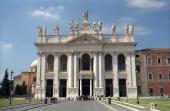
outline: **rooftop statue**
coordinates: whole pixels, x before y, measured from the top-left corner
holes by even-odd
[[[98,22],[99,28],[99,30],[102,31],[103,25],[104,24],[100,21]]]
[[[129,34],[133,34],[134,32],[134,28],[131,24],[129,27]]]
[[[83,12],[83,21],[88,21],[88,10],[87,10]]]
[[[93,30],[96,30],[97,29],[97,25],[95,21],[94,21],[92,26]]]
[[[46,27],[44,26],[45,27],[38,26],[37,29],[38,32],[40,37],[43,35],[46,35]]]
[[[54,33],[57,35],[59,35],[59,27],[56,25],[54,28]]]
[[[115,36],[116,30],[116,25],[114,24],[112,24],[112,32]]]

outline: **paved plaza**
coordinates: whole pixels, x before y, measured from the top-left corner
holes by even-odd
[[[101,101],[59,101],[58,103],[54,104],[33,104],[35,105],[31,104],[18,105],[14,106],[2,107],[1,106],[0,111],[152,111],[148,108],[147,108],[136,106],[131,105],[127,104],[123,104],[118,102],[113,102],[112,100],[112,104],[108,104],[108,102],[103,100]]]

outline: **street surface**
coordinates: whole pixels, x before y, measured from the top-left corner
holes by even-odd
[[[32,111],[113,111],[111,110],[98,102],[94,101],[66,101],[68,102],[64,102],[57,104],[55,104],[48,106],[41,107],[33,110],[29,110]]]
[[[107,100],[97,101],[65,101],[62,100],[55,104],[28,104],[12,106],[5,107],[1,107],[0,110],[1,111],[152,111],[148,108],[141,107],[135,106],[133,106],[128,104],[124,104],[117,102],[113,102],[112,100],[112,104],[108,104]]]

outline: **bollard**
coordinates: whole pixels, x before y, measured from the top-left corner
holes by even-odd
[[[108,100],[108,104],[111,104],[111,97],[109,97]]]
[[[45,98],[44,103],[47,104],[47,98]]]

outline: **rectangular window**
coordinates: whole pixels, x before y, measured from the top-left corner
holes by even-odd
[[[157,57],[157,64],[161,64],[161,56],[160,53]]]
[[[160,88],[160,96],[163,96],[163,88]]]
[[[164,74],[160,73],[158,75],[159,80],[162,80],[163,79],[163,75]]]
[[[152,80],[152,75],[153,74],[149,73],[147,75],[148,80]]]
[[[149,88],[149,95],[152,96],[153,96],[153,88]]]
[[[170,72],[168,75],[170,81]]]
[[[137,73],[140,73],[141,72],[140,67],[140,65],[136,65],[136,69]]]
[[[151,64],[151,57],[149,56],[147,56],[147,64]]]
[[[170,64],[170,57],[168,57],[168,61],[167,59],[168,64]]]

